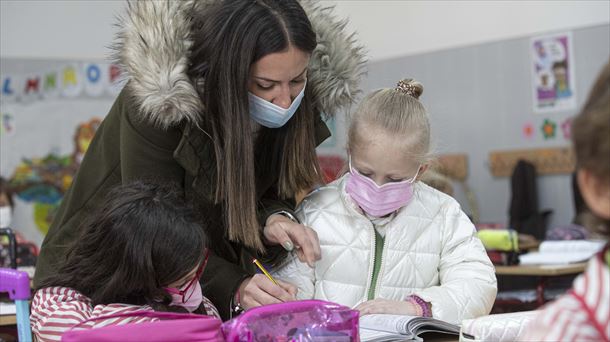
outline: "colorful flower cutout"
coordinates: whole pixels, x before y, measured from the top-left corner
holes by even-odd
[[[556,130],[557,126],[555,122],[551,120],[547,119],[545,119],[541,128],[544,138],[547,139],[554,138],[556,134]]]
[[[523,125],[523,127],[522,132],[524,137],[528,139],[530,139],[533,137],[534,133],[534,127],[532,123],[527,123]]]

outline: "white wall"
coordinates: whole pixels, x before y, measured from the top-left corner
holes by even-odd
[[[345,1],[336,1],[337,12],[350,18],[349,26],[358,32],[361,40],[369,49],[372,60],[383,59],[499,40],[526,36],[542,32],[591,26],[610,22],[610,1]]]
[[[121,13],[125,3],[121,1],[96,0],[92,1],[62,1],[0,0],[0,57],[59,59],[100,59],[108,57],[110,51],[107,47],[111,44],[116,28],[112,25],[116,22],[115,16]]]
[[[349,28],[358,32],[360,39],[368,48],[372,60],[383,59],[509,38],[525,36],[541,32],[589,26],[610,22],[610,1],[384,1],[341,1],[322,1],[330,5],[336,4],[338,16],[350,18]],[[0,5],[0,30],[1,34],[0,57],[46,58],[53,59],[98,59],[107,57],[115,29],[112,25],[115,21],[114,16],[120,13],[124,5],[124,1],[29,1],[1,0]]]

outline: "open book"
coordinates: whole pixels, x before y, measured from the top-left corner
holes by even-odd
[[[423,341],[420,335],[429,332],[454,335],[459,337],[460,327],[437,319],[424,317],[417,317],[402,315],[378,314],[366,315],[360,317],[360,338],[362,342],[401,341]]]
[[[598,240],[564,240],[562,241],[544,241],[540,244],[538,252],[532,252],[519,256],[520,264],[526,265],[537,264],[567,264],[587,261],[589,259],[603,248],[606,242]]]

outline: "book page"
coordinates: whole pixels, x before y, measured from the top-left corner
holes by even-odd
[[[366,329],[360,328],[360,342],[378,342],[401,341],[410,341],[411,339],[404,335],[400,334],[382,331]]]
[[[592,257],[596,252],[576,252],[554,253],[531,252],[526,254],[519,256],[520,264],[523,265],[557,265],[575,263],[582,262],[586,261]]]
[[[456,334],[459,333],[459,326],[443,321],[437,319],[431,318],[421,317],[417,317],[409,321],[407,329],[415,335],[418,335],[422,333],[429,332],[452,333]]]
[[[394,333],[405,334],[405,335],[409,334],[407,327],[408,322],[415,317],[403,315],[377,314],[373,314],[371,315],[365,315],[360,317],[360,327],[366,329],[390,332]]]
[[[594,240],[571,240],[567,241],[545,241],[541,243],[538,252],[532,252],[525,254],[519,256],[520,264],[527,265],[543,264],[551,265],[575,263],[587,261],[604,247],[606,241]]]
[[[578,252],[589,253],[594,254],[603,248],[605,244],[605,241],[597,240],[565,240],[563,241],[544,241],[540,244],[539,249],[539,253],[567,253]]]
[[[0,315],[15,315],[16,313],[16,304],[13,302],[0,302]]]
[[[453,324],[432,318],[401,315],[379,314],[360,316],[360,328],[361,340],[369,342],[378,341],[402,341],[411,340],[422,341],[418,335],[429,332],[435,332],[443,334],[447,333],[457,335],[459,334],[459,327]]]

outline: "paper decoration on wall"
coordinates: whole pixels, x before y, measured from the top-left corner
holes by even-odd
[[[50,213],[54,211],[54,207],[58,206],[63,195],[71,183],[72,177],[76,170],[71,168],[71,158],[68,156],[58,156],[54,154],[50,154],[43,158],[24,159],[21,163],[15,170],[9,181],[11,187],[20,199],[33,203],[35,221],[39,230],[44,234],[47,232],[49,225],[52,220]],[[44,217],[48,218],[48,220],[42,219]]]
[[[545,119],[541,127],[541,130],[544,137],[547,140],[555,137],[556,133],[556,126],[557,126],[555,122],[549,119]]]
[[[573,118],[571,117],[566,119],[561,123],[561,128],[565,139],[570,140],[571,138],[571,130],[572,122]]]
[[[59,208],[60,201],[57,202],[49,204],[42,202],[34,202],[33,211],[34,222],[38,228],[45,236]]]
[[[81,163],[85,153],[94,137],[95,133],[101,123],[101,119],[95,118],[88,122],[78,126],[75,133],[74,138],[75,149],[72,155],[73,162],[79,165]]]
[[[511,177],[515,166],[519,160],[525,160],[530,162],[535,165],[537,174],[541,175],[552,174],[569,174],[574,171],[575,161],[573,150],[569,145],[565,147],[534,149],[526,149],[495,151],[490,151],[489,156],[489,164],[492,174],[496,177]]]
[[[522,131],[523,135],[526,139],[530,139],[533,138],[534,134],[534,127],[532,123],[527,123],[523,125]]]
[[[60,67],[32,74],[22,75],[7,74],[2,76],[1,91],[3,101],[12,102],[24,102],[37,101],[59,97],[74,98],[82,96],[95,97],[107,96],[112,97],[116,96],[125,82],[117,65],[105,63],[67,63]]]
[[[58,208],[62,198],[69,187],[87,149],[101,121],[96,118],[77,126],[74,138],[75,146],[72,154],[62,156],[52,153],[42,158],[24,158],[20,164],[15,170],[9,180],[9,184],[19,198],[27,202],[33,202],[34,211],[33,216],[38,229],[44,234],[46,234]]]
[[[8,113],[1,113],[0,116],[0,136],[7,135],[5,136],[10,136],[15,134],[16,128],[14,117],[12,114]]]
[[[61,75],[61,81],[60,83],[62,91],[61,95],[68,98],[73,98],[81,94],[84,88],[85,79],[83,74],[77,65],[73,64],[74,65],[67,65],[60,71]]]
[[[553,111],[570,110],[576,108],[574,64],[574,60],[572,48],[572,36],[570,31],[565,33],[536,37],[532,38],[530,46],[532,59],[532,70],[533,110],[537,113],[547,113]]]

